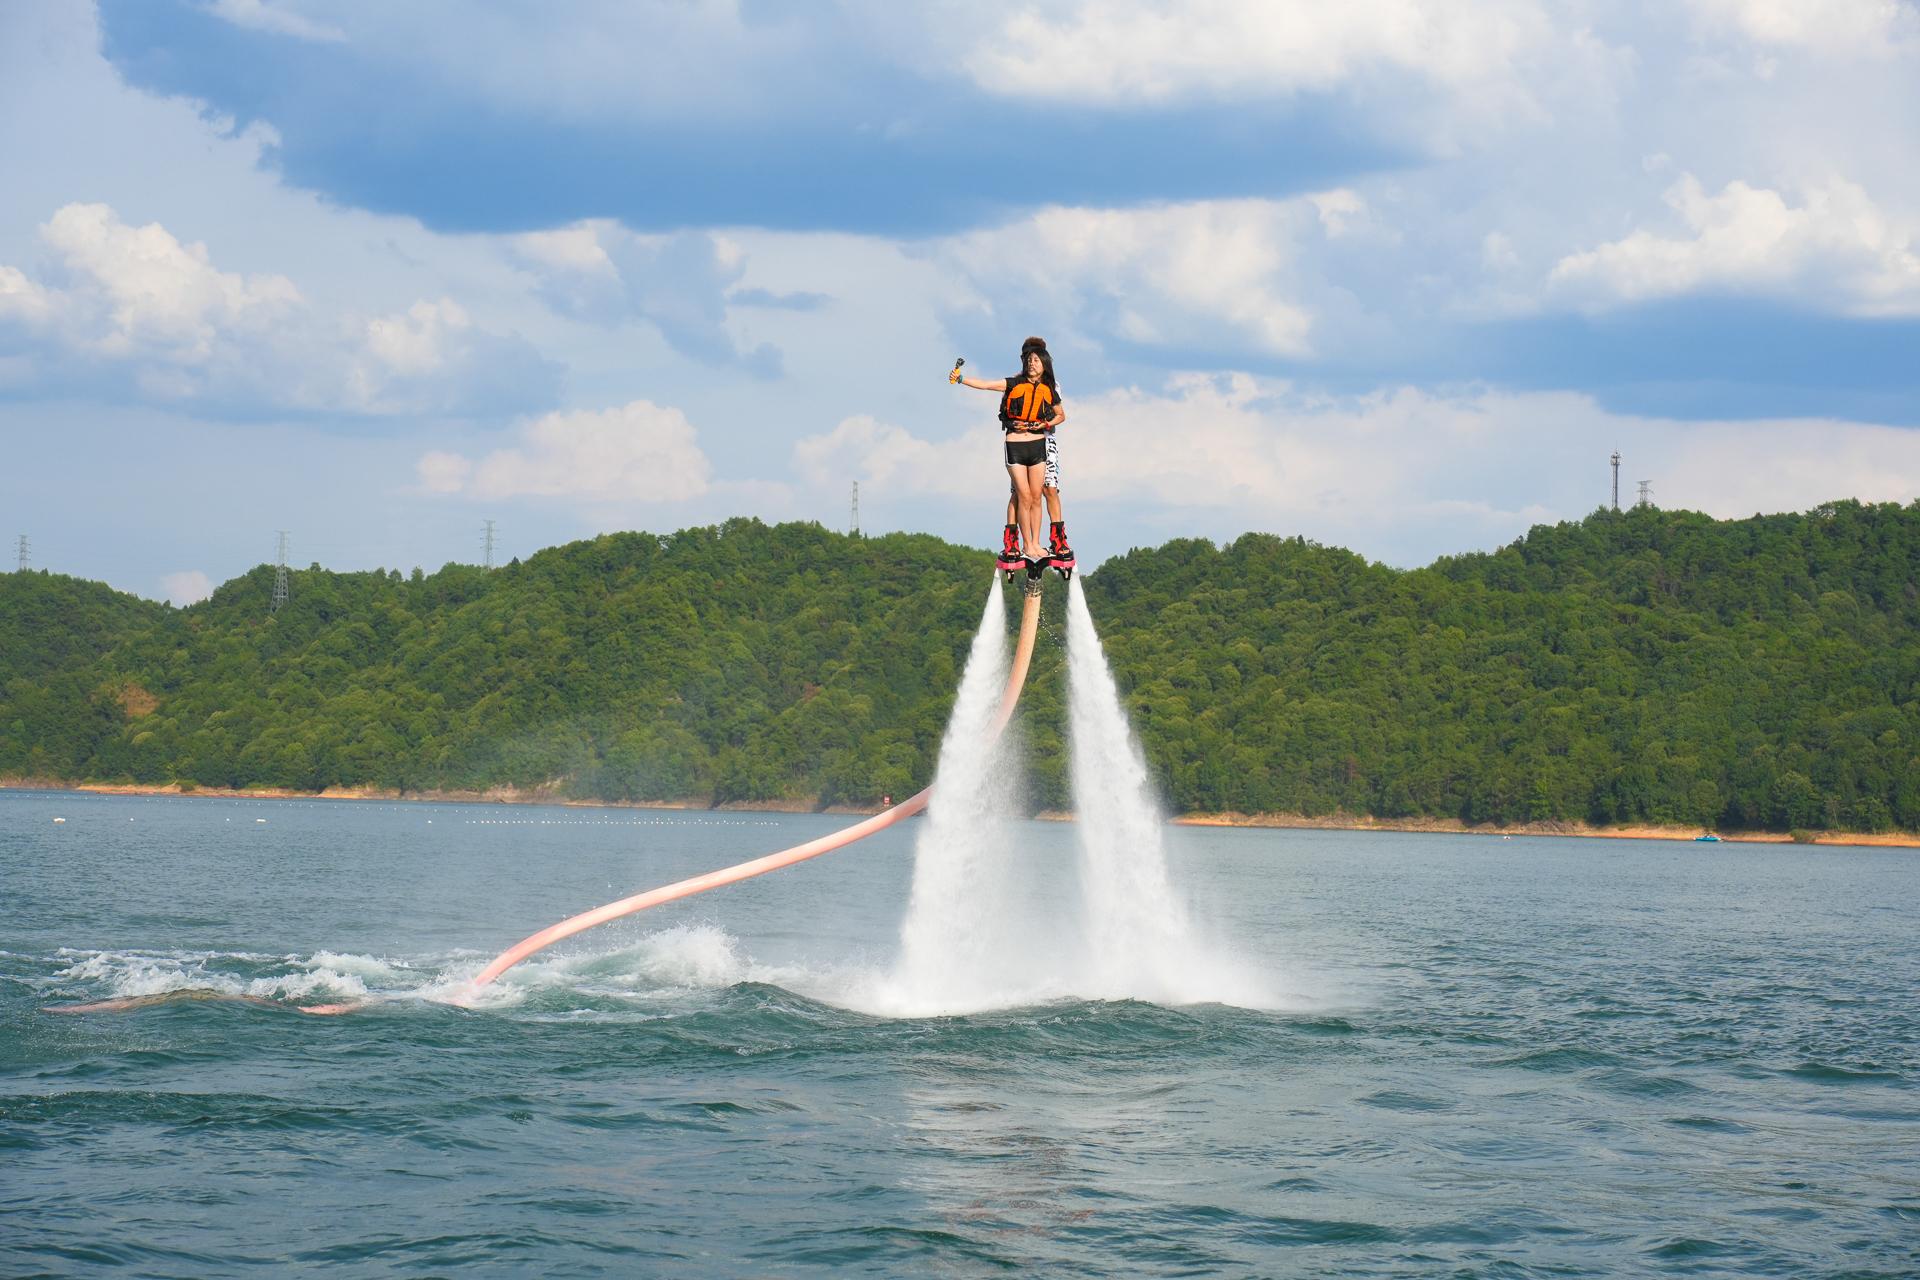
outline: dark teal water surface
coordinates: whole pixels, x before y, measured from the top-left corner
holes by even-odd
[[[944,1018],[890,1019],[856,1011],[861,983],[890,964],[909,883],[913,824],[827,858],[587,934],[471,1009],[437,1001],[505,944],[574,910],[832,830],[843,819],[477,806],[162,799],[0,792],[0,1275],[222,1276],[313,1269],[341,1275],[543,1275],[1911,1276],[1920,1273],[1920,859],[1911,851],[1178,828],[1168,842],[1196,915],[1279,994],[1268,1009],[1072,1001]],[[305,1002],[371,996],[365,1012],[317,1019],[256,1002],[179,1000],[120,1015],[52,1016],[41,1005],[188,989]],[[1038,896],[1071,910],[1073,829],[1022,827]]]

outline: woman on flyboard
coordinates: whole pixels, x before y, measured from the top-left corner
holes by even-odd
[[[1053,567],[1065,580],[1077,565],[1066,535],[1060,504],[1058,448],[1054,433],[1066,420],[1050,356],[1043,338],[1029,337],[1021,347],[1022,372],[1003,379],[979,379],[962,376],[958,361],[950,375],[951,383],[1002,394],[998,417],[1004,437],[1005,463],[1012,484],[998,567],[1011,577],[1024,566],[1030,583],[1037,583],[1046,568]],[[1043,554],[1038,531],[1043,500],[1051,518],[1049,536]]]

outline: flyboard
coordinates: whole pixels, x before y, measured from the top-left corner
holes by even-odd
[[[924,810],[932,797],[931,785],[901,803],[842,830],[775,853],[633,895],[568,918],[527,937],[501,953],[467,985],[470,991],[489,985],[509,969],[552,944],[596,926],[656,906],[778,870],[855,843]],[[264,997],[198,990],[181,991],[44,1008],[45,1012],[74,1014],[129,1011],[175,1001],[227,1001],[265,1005],[320,1016],[344,1014],[366,1006],[364,1002],[301,1006]],[[1040,575],[1031,573],[1026,586],[1019,636],[991,734],[996,738],[1003,731],[1018,701],[1032,657],[1041,606]],[[456,997],[450,1003],[465,1003]]]

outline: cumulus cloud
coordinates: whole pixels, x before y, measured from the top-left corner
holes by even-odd
[[[303,300],[291,280],[275,275],[243,276],[214,269],[204,243],[183,244],[158,223],[135,227],[122,223],[107,205],[70,203],[41,227],[41,239],[54,258],[65,287],[46,287],[13,268],[0,268],[0,312],[34,327],[54,326],[70,344],[113,357],[145,355],[169,364],[191,365],[208,363],[222,334],[262,334],[285,322]]]
[[[1603,112],[1633,72],[1630,53],[1599,38],[1593,19],[1544,0],[1225,0],[1021,0],[977,10],[979,37],[960,62],[976,89],[987,95],[1135,112],[1157,108],[1249,105],[1310,96],[1340,100],[1343,118],[1363,131],[1440,154],[1483,148],[1491,138],[1544,125],[1569,106]]]
[[[652,324],[674,350],[708,364],[736,366],[761,377],[777,376],[781,367],[779,352],[766,342],[748,349],[736,341],[728,325],[729,293],[745,273],[745,256],[735,241],[710,231],[652,235],[633,233],[608,220],[590,220],[570,226],[516,236],[509,242],[513,256],[534,277],[536,294],[559,314],[610,326],[636,319]]]
[[[871,485],[903,493],[961,497],[977,495],[982,487],[981,478],[993,461],[992,442],[974,438],[959,438],[936,442],[920,439],[902,427],[881,422],[867,414],[842,419],[830,432],[801,439],[793,447],[793,463],[806,483],[822,486],[841,483],[851,473]]]
[[[1288,93],[1331,88],[1358,76],[1378,71],[1417,76],[1450,86],[1483,86],[1511,75],[1516,61],[1544,42],[1554,26],[1541,5],[1530,0],[1348,0],[1335,6],[1306,0],[1176,0],[1175,4],[1145,0],[1076,0],[1066,4],[1020,5],[1007,9],[999,27],[966,56],[963,66],[986,92],[1114,103],[1158,102],[1185,97]]]
[[[1760,45],[1806,48],[1827,53],[1862,54],[1872,57],[1888,56],[1920,40],[1920,13],[1906,0],[1685,0],[1701,30],[1716,35],[1736,35]]]
[[[1920,218],[1897,218],[1880,209],[1860,186],[1837,178],[1804,190],[1797,202],[1778,191],[1733,180],[1717,195],[1708,194],[1696,177],[1688,173],[1667,192],[1666,199],[1687,231],[1672,237],[1641,228],[1624,238],[1563,257],[1551,271],[1555,288],[1590,305],[1657,298],[1715,289],[1823,298],[1841,310],[1860,315],[1916,315],[1920,307]]]
[[[1355,192],[1345,189],[1294,199],[1212,201],[1131,209],[1048,207],[1014,223],[952,238],[939,246],[940,257],[973,281],[982,305],[1026,316],[1047,315],[1093,334],[1140,345],[1213,346],[1290,357],[1312,355],[1314,318],[1301,295],[1317,285],[1318,270],[1305,251],[1350,233],[1366,217],[1366,204]]]
[[[400,314],[368,317],[323,313],[285,276],[221,271],[204,243],[182,241],[161,224],[129,225],[104,203],[64,205],[39,230],[46,262],[36,274],[0,263],[0,331],[11,329],[30,367],[13,381],[108,395],[117,388],[132,398],[213,408],[386,415],[402,413],[508,411],[550,399],[558,372],[522,340],[483,331],[449,298],[420,302]]]
[[[424,454],[416,464],[420,484],[427,492],[490,499],[525,497],[558,498],[613,505],[678,501],[707,493],[712,467],[689,420],[677,409],[637,400],[609,409],[553,412],[522,426],[519,444],[473,459],[443,450]]]
[[[176,606],[183,607],[208,598],[212,593],[214,584],[206,572],[199,570],[187,570],[164,575],[160,581],[164,597]]]

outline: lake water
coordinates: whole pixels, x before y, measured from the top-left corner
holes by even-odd
[[[439,1001],[506,944],[577,909],[834,830],[841,818],[452,805],[156,799],[0,791],[0,1274],[206,1277],[325,1267],[336,1275],[543,1275],[1911,1276],[1920,1271],[1920,860],[1912,851],[1293,831],[1174,829],[1166,836],[1177,883],[1217,949],[1258,980],[1259,1008],[1063,998],[948,1017],[888,1017],[865,1010],[860,993],[895,960],[917,822],[826,858],[590,932],[512,972],[474,1008]],[[1072,828],[1028,823],[1013,829],[1030,874],[1035,968],[1075,897]],[[311,1019],[259,1002],[181,1000],[122,1014],[51,1016],[41,1005],[182,989],[314,1001],[372,997],[355,1015]]]

